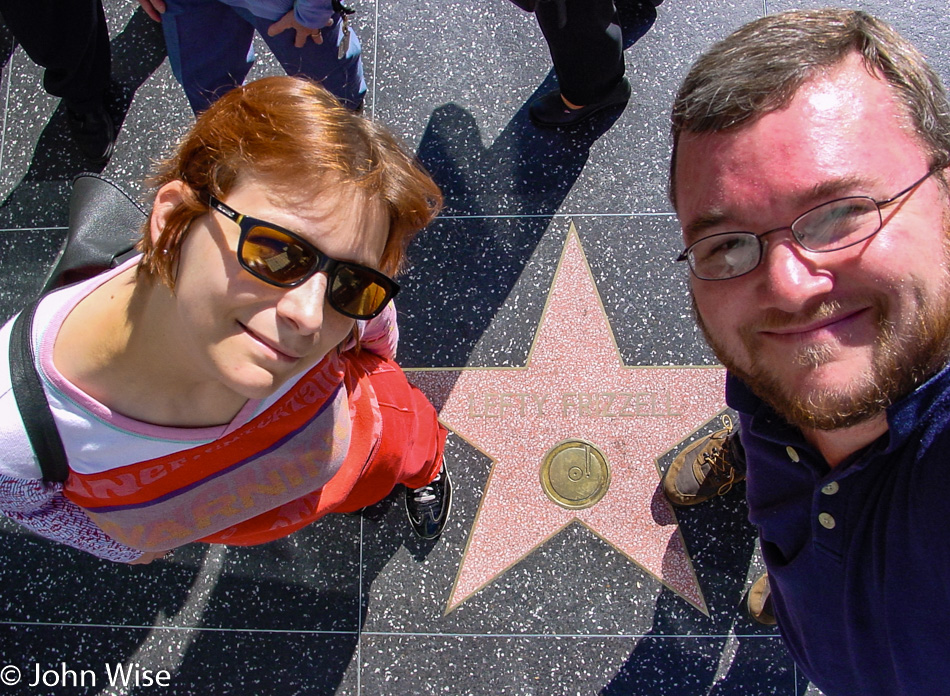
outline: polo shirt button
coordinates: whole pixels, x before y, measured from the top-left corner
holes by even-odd
[[[820,513],[818,517],[820,524],[825,528],[830,530],[834,528],[836,524],[834,517],[828,513]]]
[[[786,452],[789,457],[793,462],[797,463],[801,460],[796,450],[790,446],[786,446]]]
[[[838,483],[834,481],[827,484],[821,488],[821,492],[826,495],[830,496],[835,494],[839,491],[840,487]]]

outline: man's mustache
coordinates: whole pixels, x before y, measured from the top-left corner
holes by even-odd
[[[835,317],[843,317],[857,311],[871,307],[879,317],[883,315],[882,299],[864,298],[853,298],[846,301],[838,300],[822,300],[812,306],[796,312],[788,312],[774,308],[768,309],[751,325],[744,328],[742,333],[749,334],[779,331],[790,328],[804,327],[822,322]]]

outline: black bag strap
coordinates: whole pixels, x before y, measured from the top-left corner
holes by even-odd
[[[44,483],[64,483],[69,473],[66,454],[35,365],[32,341],[32,329],[33,317],[39,301],[38,298],[22,311],[13,323],[9,346],[9,360],[12,385],[16,403],[32,447],[39,462]]]
[[[36,367],[32,339],[33,317],[41,298],[52,289],[84,279],[117,265],[134,254],[135,234],[147,217],[146,212],[115,183],[97,174],[82,173],[74,179],[70,203],[70,217],[67,237],[37,298],[18,315],[12,327],[9,349],[10,374],[15,400],[35,455],[39,462],[44,483],[64,483],[69,475],[68,460]]]

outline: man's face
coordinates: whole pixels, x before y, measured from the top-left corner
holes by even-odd
[[[798,246],[788,230],[770,234],[763,262],[749,274],[729,280],[705,281],[691,277],[693,298],[701,326],[720,361],[789,421],[801,427],[829,430],[854,425],[876,415],[890,403],[913,390],[946,362],[950,323],[950,279],[946,246],[948,216],[947,195],[933,176],[897,203],[883,210],[884,226],[876,236],[851,248],[827,253],[811,253]],[[810,208],[835,198],[862,194],[877,200],[888,199],[928,172],[927,156],[885,82],[870,75],[856,54],[829,72],[804,84],[787,108],[766,115],[734,132],[683,135],[679,142],[676,172],[677,210],[687,245],[718,232],[745,230],[760,233],[787,225]]]
[[[288,378],[312,367],[347,337],[355,321],[335,311],[326,300],[327,273],[320,272],[294,288],[275,287],[256,278],[239,265],[237,249],[240,232],[238,225],[218,212],[210,212],[192,222],[182,248],[174,296],[180,340],[192,359],[189,367],[195,377],[218,385],[244,398],[264,398],[275,392]],[[288,194],[263,180],[245,177],[222,201],[238,212],[277,224],[298,234],[330,257],[377,268],[388,235],[389,219],[383,206],[349,190],[332,189],[314,196]]]

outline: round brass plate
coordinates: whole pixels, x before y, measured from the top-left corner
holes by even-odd
[[[542,463],[540,475],[542,488],[547,496],[558,505],[571,509],[584,509],[595,505],[607,492],[610,481],[610,470],[605,456],[594,444],[580,440],[569,440],[560,443],[551,449],[545,456]]]

